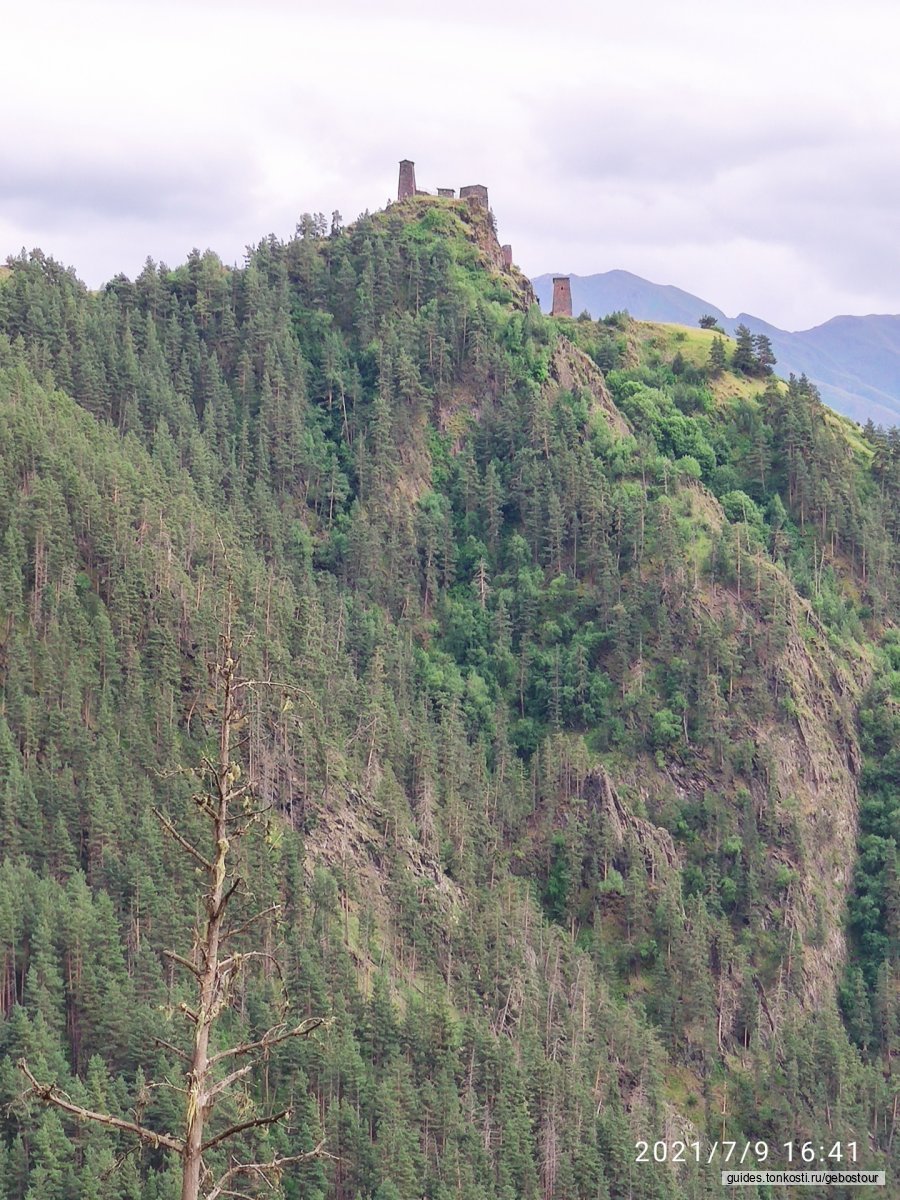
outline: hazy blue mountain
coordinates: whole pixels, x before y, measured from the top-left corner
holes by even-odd
[[[877,424],[900,425],[900,315],[838,316],[814,328],[796,332],[785,331],[751,314],[742,313],[732,319],[710,302],[671,285],[658,285],[621,269],[588,276],[571,275],[573,310],[576,314],[586,309],[596,318],[624,308],[636,319],[669,323],[695,324],[702,313],[714,315],[729,333],[742,322],[754,332],[769,335],[778,361],[777,372],[782,375],[805,373],[817,386],[825,402],[861,423],[870,418]],[[549,309],[553,278],[549,273],[532,280],[542,307]]]
[[[624,270],[613,270],[605,273],[586,276],[570,275],[574,311],[576,315],[586,309],[595,317],[602,317],[611,312],[626,309],[636,319],[669,323],[695,324],[701,312],[708,312],[722,320],[727,320],[724,313],[689,293],[671,285],[658,285]],[[549,309],[552,295],[552,274],[538,276],[532,281],[542,308]]]

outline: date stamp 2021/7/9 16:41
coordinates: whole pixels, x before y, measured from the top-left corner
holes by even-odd
[[[662,1140],[651,1142],[640,1140],[635,1143],[635,1161],[639,1163],[683,1163],[692,1162],[730,1166],[772,1166],[820,1168],[836,1168],[858,1165],[858,1146],[855,1141],[826,1143],[791,1140],[772,1145],[764,1140],[739,1142],[726,1140],[704,1143],[700,1141]]]

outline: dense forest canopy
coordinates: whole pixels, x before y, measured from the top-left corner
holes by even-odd
[[[329,1155],[284,1172],[285,1200],[584,1200],[705,1197],[720,1186],[712,1165],[636,1162],[636,1140],[857,1144],[863,1165],[886,1167],[896,1153],[900,930],[898,748],[900,437],[836,418],[804,377],[783,384],[760,357],[736,361],[714,330],[664,334],[617,314],[601,322],[543,317],[523,276],[503,268],[490,217],[460,201],[415,197],[351,224],[305,215],[291,240],[264,239],[237,269],[198,251],[175,269],[149,261],[135,281],[119,275],[97,294],[40,251],[9,259],[0,300],[0,1105],[0,1200],[166,1200],[179,1194],[173,1157],[24,1098],[19,1057],[85,1107],[130,1113],[162,1131],[178,1121],[178,1055],[188,983],[161,951],[192,946],[199,894],[195,869],[154,815],[154,808],[201,838],[190,775],[216,738],[216,642],[232,620],[251,688],[242,713],[241,764],[271,816],[241,850],[253,910],[274,910],[235,942],[277,956],[284,976],[255,961],[241,975],[216,1034],[224,1048],[292,1016],[329,1019],[312,1038],[273,1047],[262,1074],[243,1080],[217,1120],[239,1120],[244,1104],[295,1110],[265,1135],[275,1152],[307,1151],[323,1137]]]

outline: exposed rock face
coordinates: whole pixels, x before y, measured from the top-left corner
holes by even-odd
[[[679,856],[671,835],[668,831],[637,815],[623,802],[603,767],[598,767],[589,774],[583,786],[585,800],[589,808],[594,807],[602,812],[611,831],[613,848],[620,851],[630,833],[640,845],[646,863],[648,876],[653,883],[665,877],[680,866]]]
[[[595,406],[604,413],[613,431],[621,436],[627,436],[632,432],[627,421],[612,399],[602,374],[590,357],[564,337],[560,337],[553,352],[550,363],[551,378],[557,390],[572,391],[585,390],[592,396]]]
[[[334,789],[316,809],[317,819],[313,831],[308,835],[309,863],[321,862],[333,867],[351,862],[359,879],[364,880],[367,894],[371,900],[383,900],[388,886],[384,864],[389,851],[402,853],[414,879],[434,884],[434,896],[443,910],[458,905],[463,897],[460,887],[446,875],[435,852],[427,843],[428,839],[406,833],[392,846],[384,828],[383,816],[372,794],[349,787]]]
[[[844,933],[847,895],[856,861],[859,774],[862,762],[853,716],[870,673],[868,663],[845,657],[833,649],[807,601],[797,596],[781,568],[767,561],[754,565],[751,582],[739,597],[733,587],[714,585],[694,601],[699,622],[710,618],[742,630],[746,638],[764,643],[768,619],[757,609],[755,574],[758,564],[763,589],[777,587],[785,607],[786,636],[780,651],[761,651],[760,669],[768,657],[786,711],[745,726],[741,736],[753,746],[753,765],[739,773],[721,795],[720,804],[736,804],[741,791],[748,793],[773,866],[785,868],[785,889],[764,898],[762,927],[786,947],[766,979],[765,962],[752,958],[747,967],[750,983],[758,991],[763,1030],[775,1035],[796,1009],[817,1012],[834,1008],[838,982],[848,953]],[[669,846],[668,832],[637,816],[627,796],[635,796],[652,814],[658,798],[672,791],[682,797],[702,798],[709,789],[722,791],[723,776],[712,762],[654,764],[649,757],[622,764],[605,777],[598,774],[592,785],[619,840],[630,827],[647,854]],[[691,505],[691,518],[709,530],[720,529],[726,522],[718,502],[699,484],[690,486],[698,502]],[[720,1037],[726,1035],[737,1009],[737,992],[745,980],[734,973],[724,980],[718,997]]]
[[[860,753],[853,714],[869,673],[867,665],[842,661],[832,649],[807,603],[786,590],[793,599],[788,608],[788,639],[779,661],[780,673],[795,716],[759,731],[759,751],[765,758],[769,797],[775,797],[775,818],[794,834],[784,851],[784,861],[797,877],[788,887],[784,918],[803,946],[798,952],[801,1002],[815,1008],[834,993],[835,980],[845,960],[844,913],[856,855]],[[757,778],[754,793],[763,793],[765,781]]]
[[[503,258],[503,265],[508,269],[512,267],[512,246],[509,244],[505,244],[501,246],[501,250]]]
[[[465,208],[460,207],[460,214],[464,222],[469,226],[473,239],[481,252],[484,264],[495,271],[504,273],[504,282],[508,287],[511,282],[518,297],[518,306],[526,310],[538,302],[529,279],[517,268],[512,264],[511,246],[508,260],[498,240],[493,214],[479,203],[474,205],[470,204]]]

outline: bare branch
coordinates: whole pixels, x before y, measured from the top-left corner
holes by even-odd
[[[232,937],[237,936],[243,932],[251,925],[271,913],[280,911],[282,906],[279,904],[273,904],[270,907],[259,912],[245,921],[240,925],[232,929],[226,931],[221,935],[220,944]]]
[[[300,686],[288,683],[268,680],[242,679],[234,682],[234,690],[245,687],[261,687],[276,688],[284,692],[291,692],[301,696],[317,708],[318,704],[313,695],[308,691]]]
[[[221,916],[231,898],[242,882],[241,878],[237,877],[227,892],[224,893],[216,910],[216,916]]]
[[[258,1050],[266,1051],[276,1045],[295,1037],[306,1037],[326,1023],[326,1019],[318,1017],[308,1019],[292,1029],[285,1030],[283,1025],[274,1026],[257,1041],[240,1044],[236,1047],[222,1051],[210,1057],[209,1064],[211,1066],[230,1057],[239,1057]]]
[[[258,1174],[265,1178],[267,1172],[277,1173],[287,1166],[307,1162],[319,1157],[335,1160],[335,1156],[328,1154],[324,1149],[325,1142],[323,1138],[311,1151],[298,1155],[275,1157],[268,1163],[258,1162],[242,1164],[235,1164],[226,1171],[208,1194],[207,1200],[219,1200],[219,1197],[233,1195],[227,1188],[228,1183],[240,1174]]]
[[[197,793],[192,798],[199,809],[202,812],[212,820],[216,820],[216,810],[210,802],[209,796],[205,793]]]
[[[190,1056],[183,1050],[160,1038],[154,1036],[153,1039],[157,1044],[167,1049],[186,1061],[190,1063]]]
[[[283,973],[277,957],[265,951],[249,951],[245,952],[236,952],[221,960],[218,966],[222,972],[238,971],[245,962],[256,959],[267,960],[283,982]]]
[[[228,820],[231,825],[236,836],[243,836],[250,827],[261,817],[271,815],[275,809],[273,804],[269,803],[256,809],[244,810],[233,816],[229,816]]]
[[[116,1160],[106,1170],[101,1173],[100,1178],[104,1182],[111,1178],[124,1164],[129,1157],[134,1154],[139,1149],[140,1143],[138,1142],[117,1156]]]
[[[91,1122],[130,1133],[156,1148],[163,1146],[182,1154],[184,1150],[184,1143],[179,1139],[150,1129],[137,1123],[121,1119],[108,1114],[87,1109],[68,1100],[55,1085],[40,1083],[30,1071],[25,1060],[20,1058],[17,1065],[31,1085],[31,1092],[41,1103],[54,1106],[79,1120]]]
[[[267,1126],[274,1124],[291,1114],[292,1110],[286,1109],[272,1115],[253,1118],[231,1126],[217,1135],[203,1143],[200,1149],[203,1154],[225,1141],[243,1132],[252,1128]]]
[[[154,807],[153,812],[163,825],[167,832],[202,866],[208,871],[213,872],[213,865],[185,838],[181,835],[168,818],[158,809]]]
[[[183,956],[171,950],[166,949],[162,951],[164,956],[176,962],[185,967],[199,979],[203,974],[196,965]]]
[[[217,767],[207,755],[201,755],[201,762],[208,773],[213,776],[217,775]]]
[[[207,1093],[207,1102],[212,1101],[223,1091],[233,1083],[250,1072],[253,1068],[255,1064],[252,1063],[235,1070],[214,1085]]]
[[[248,795],[252,792],[252,785],[248,783],[232,789],[227,792],[226,799],[229,804],[237,801]]]
[[[188,1090],[173,1083],[168,1078],[145,1085],[150,1089],[159,1089],[166,1088],[183,1095],[187,1095]]]

